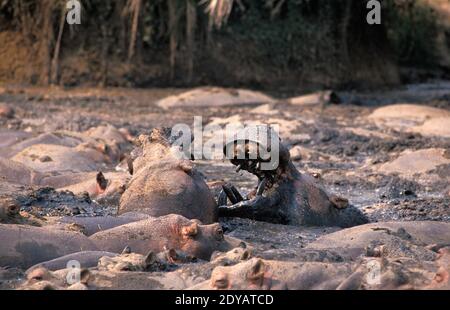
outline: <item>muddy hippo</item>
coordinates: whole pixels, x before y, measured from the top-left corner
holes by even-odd
[[[215,268],[212,273],[211,279],[190,288],[193,290],[208,290],[212,289],[225,290],[279,290],[288,289],[293,290],[316,289],[336,289],[342,281],[352,274],[353,269],[351,265],[343,263],[337,264],[331,264],[315,262],[298,263],[294,262],[271,261],[253,258],[249,260],[233,266],[220,266]]]
[[[21,225],[0,224],[0,234],[1,238],[0,249],[0,266],[6,266],[27,268],[36,264],[50,260],[65,255],[81,251],[97,250],[95,244],[85,236],[80,233],[68,231],[48,229],[44,228]]]
[[[180,159],[176,156],[164,131],[159,129],[154,129],[149,136],[142,135],[138,138],[141,146],[141,154],[132,163],[133,176],[121,198],[119,210],[119,214],[130,211],[137,211],[146,213],[152,216],[160,216],[170,214],[179,214],[190,219],[197,219],[206,224],[214,223],[217,219],[217,207],[213,196],[200,173],[195,169],[190,161]]]
[[[245,200],[233,185],[225,185],[219,197],[219,217],[241,217],[276,223],[295,225],[335,226],[348,227],[363,224],[368,222],[367,218],[357,209],[349,205],[347,200],[327,193],[323,187],[319,185],[313,177],[299,172],[291,161],[289,151],[281,142],[277,133],[270,126],[256,126],[256,130],[251,125],[240,132],[228,142],[224,148],[224,153],[230,155],[232,164],[257,176],[259,180],[257,188]],[[273,158],[263,159],[260,153],[261,149],[268,150],[275,140],[279,140],[279,158],[272,161],[276,164],[272,169],[261,169],[261,165],[265,162],[269,163]],[[233,205],[227,207],[227,196]],[[266,135],[267,139],[261,139],[262,135]],[[236,137],[247,137],[242,139]],[[241,154],[246,156],[237,156]]]
[[[191,220],[179,215],[172,214],[156,218],[152,218],[116,227],[105,231],[99,232],[89,237],[96,245],[100,249],[106,251],[119,253],[128,245],[134,253],[146,254],[150,251],[156,252],[160,252],[166,249],[171,249],[180,250],[188,254],[201,259],[209,260],[213,252],[217,250],[222,251],[229,249],[238,240],[233,240],[228,237],[224,237],[220,224],[201,225],[198,220]]]
[[[42,178],[42,174],[31,169],[25,165],[5,158],[0,158],[0,175],[1,181],[5,181],[11,183],[23,185],[28,185],[38,184]]]
[[[27,273],[37,268],[45,268],[51,271],[55,271],[67,268],[69,262],[74,260],[80,262],[80,268],[89,268],[97,266],[100,258],[105,257],[113,257],[118,256],[118,254],[104,251],[83,251],[66,255],[47,261],[38,264],[31,267],[27,270]]]
[[[322,236],[307,246],[308,249],[326,249],[335,251],[344,256],[353,260],[362,255],[393,258],[402,257],[423,261],[424,260],[434,260],[436,256],[435,253],[427,248],[429,246],[450,244],[450,223],[431,221],[417,221],[413,222],[387,222],[373,223],[346,229]]]
[[[19,210],[20,212],[20,207],[15,200],[9,197],[4,197],[0,195],[0,223],[16,223],[20,217]]]
[[[80,226],[84,234],[88,236],[92,235],[98,232],[108,230],[112,228],[138,221],[151,218],[149,215],[141,213],[133,212],[129,212],[123,214],[119,216],[108,216],[86,217],[74,217],[69,216],[58,219],[56,225],[64,229],[61,225],[68,224],[74,224]]]

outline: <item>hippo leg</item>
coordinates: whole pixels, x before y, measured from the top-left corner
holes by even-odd
[[[273,222],[282,223],[286,222],[286,217],[281,213],[279,209],[275,207],[276,203],[270,198],[259,195],[252,199],[248,200],[241,201],[230,206],[225,206],[223,205],[218,207],[219,213],[219,217],[235,217],[248,218],[256,220],[266,221]]]
[[[222,186],[222,190],[226,195],[233,205],[240,202],[244,200],[244,199],[240,193],[236,188],[236,187],[230,184],[226,184]],[[226,206],[226,201],[225,204]]]

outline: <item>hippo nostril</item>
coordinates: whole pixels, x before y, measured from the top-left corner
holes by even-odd
[[[15,205],[10,205],[7,209],[8,214],[11,215],[18,215],[19,213],[19,207]]]
[[[222,228],[217,228],[216,231],[216,235],[215,233],[216,240],[220,241],[224,240],[224,234]]]

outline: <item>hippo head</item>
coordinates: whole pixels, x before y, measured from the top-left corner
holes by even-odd
[[[0,223],[12,223],[21,217],[20,216],[19,211],[20,211],[20,207],[17,202],[13,199],[6,197],[0,197]]]
[[[266,265],[262,259],[254,258],[237,265],[224,267],[224,266],[216,267],[213,271],[210,280],[200,285],[205,289],[230,290],[260,290],[281,289],[285,289],[285,284],[273,278],[270,270],[270,266]]]
[[[107,179],[102,172],[98,172],[96,176],[96,186],[94,192],[89,194],[94,198],[100,201],[106,201],[104,202],[119,200],[121,196],[124,192],[126,188],[126,185],[128,181],[128,176],[121,176],[113,178]]]
[[[209,261],[213,252],[218,251],[216,250],[223,251],[229,249],[229,244],[225,239],[221,225],[217,223],[207,225],[203,225],[197,220],[192,220],[182,225],[179,231],[181,242],[181,250],[184,252],[201,259]]]
[[[280,137],[272,127],[265,125],[256,125],[254,126],[248,126],[237,132],[229,139],[224,147],[224,153],[233,165],[237,166],[237,171],[244,170],[256,175],[260,180],[264,179],[272,183],[276,180],[278,176],[285,172],[291,164],[289,151],[281,142]]]

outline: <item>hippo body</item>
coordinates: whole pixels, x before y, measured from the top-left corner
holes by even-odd
[[[131,211],[143,212],[155,217],[170,214],[179,214],[190,219],[197,219],[206,224],[214,223],[217,219],[217,207],[213,196],[203,178],[196,170],[190,161],[177,158],[172,151],[170,143],[161,131],[154,129],[150,136],[141,136],[142,154],[135,159],[132,164],[133,174],[131,180],[121,198],[119,210],[119,214]]]
[[[149,215],[141,213],[133,212],[129,212],[123,214],[119,216],[112,216],[90,217],[63,217],[57,222],[65,224],[75,224],[81,226],[82,231],[85,235],[90,236],[98,232],[107,230],[123,225],[142,220],[151,218]]]
[[[261,134],[269,135],[264,143],[258,138],[250,138],[246,140],[234,138],[224,148],[224,154],[231,154],[231,163],[238,166],[238,170],[243,169],[257,176],[259,180],[257,189],[244,199],[233,185],[225,185],[219,197],[219,217],[241,217],[270,222],[300,226],[304,225],[315,226],[333,226],[348,227],[367,223],[368,221],[361,211],[349,205],[346,199],[331,195],[309,175],[300,173],[291,161],[289,151],[281,142],[279,137],[271,127],[265,126],[256,126]],[[261,147],[266,150],[271,147],[266,141],[278,140],[278,158],[273,159],[273,167],[269,169],[262,169],[261,166],[269,161],[261,158]],[[241,134],[245,137],[249,137],[251,126]],[[227,206],[227,197],[232,202],[232,206]],[[237,155],[246,155],[241,157]]]
[[[100,257],[114,257],[118,255],[117,253],[114,253],[102,251],[83,251],[70,254],[47,261],[40,263],[29,268],[27,272],[37,268],[43,267],[51,271],[55,271],[67,268],[69,261],[76,261],[80,263],[80,268],[86,268],[97,267]]]
[[[224,251],[231,247],[229,240],[225,240],[220,224],[201,225],[197,220],[191,220],[179,215],[172,214],[170,215],[147,219],[120,226],[94,234],[90,238],[96,245],[99,249],[111,252],[120,253],[125,247],[129,246],[132,252],[145,255],[150,251],[157,253],[169,249],[179,250],[189,255],[208,261],[215,250]]]
[[[27,268],[36,264],[57,258],[72,253],[83,251],[97,250],[95,244],[85,236],[79,233],[74,232],[21,225],[0,224],[0,238],[2,242],[0,244],[0,266],[7,266]]]

